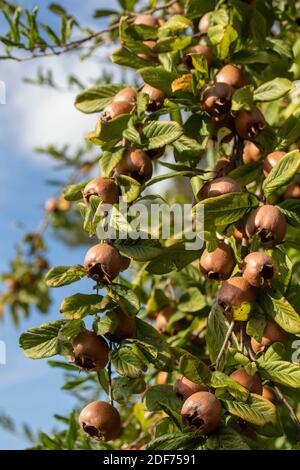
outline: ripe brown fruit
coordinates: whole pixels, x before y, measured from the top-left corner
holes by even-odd
[[[163,385],[167,383],[168,379],[168,372],[162,371],[161,371],[157,374],[156,379],[156,384]]]
[[[258,236],[263,246],[268,247],[272,247],[282,242],[285,236],[286,230],[286,221],[284,216],[277,207],[270,205],[263,205],[252,211],[247,220],[245,228],[247,236],[251,239],[254,235]]]
[[[260,395],[262,394],[262,383],[260,378],[258,374],[256,373],[253,375],[249,375],[244,368],[240,368],[235,371],[231,374],[230,373],[230,378],[232,379],[244,387],[252,393],[254,393]]]
[[[241,138],[251,141],[258,137],[259,135],[265,127],[266,123],[264,117],[259,109],[254,107],[249,111],[243,110],[239,112],[235,118],[235,125],[236,131]]]
[[[204,34],[208,32],[210,25],[209,19],[210,15],[210,12],[209,12],[207,13],[206,13],[200,18],[198,26],[199,32]]]
[[[228,115],[231,109],[232,87],[224,83],[216,83],[216,84],[209,86],[204,92],[202,101],[205,111],[212,116],[221,119]]]
[[[128,103],[133,106],[135,106],[136,103],[137,93],[136,89],[135,89],[131,87],[126,87],[121,90],[114,96],[113,101],[114,103],[119,102],[124,102]]]
[[[146,84],[141,88],[141,92],[147,94],[149,98],[149,101],[147,109],[152,112],[157,110],[161,108],[163,104],[165,99],[165,95],[162,91],[147,84]]]
[[[124,101],[113,101],[108,105],[106,106],[103,112],[103,118],[106,120],[111,120],[123,114],[127,114],[131,112],[134,106],[130,102]]]
[[[127,149],[121,160],[118,164],[112,171],[110,176],[128,175],[136,180],[141,183],[143,183],[151,178],[153,170],[152,162],[148,155],[143,150],[139,149],[135,149]]]
[[[120,272],[124,267],[124,259],[119,253],[117,249],[113,246],[109,244],[105,243],[100,243],[90,248],[86,254],[84,261],[84,266],[88,272],[88,274],[92,279],[108,284],[112,282],[116,278]]]
[[[162,146],[164,147],[153,149],[147,150],[147,155],[153,160],[160,158],[164,154],[166,147],[167,146]]]
[[[215,165],[213,170],[214,172],[215,177],[218,178],[222,177],[226,175],[235,169],[236,167],[235,163],[233,162],[231,158],[225,156],[220,158],[219,158]]]
[[[261,152],[259,148],[252,142],[247,142],[244,147],[243,154],[243,162],[246,164],[259,161],[261,157]]]
[[[185,65],[189,68],[193,68],[192,58],[190,54],[197,54],[205,58],[209,67],[212,63],[213,59],[213,55],[211,49],[206,45],[202,44],[198,44],[193,46],[188,49],[187,48],[186,55],[184,61]]]
[[[171,15],[182,15],[184,12],[184,7],[178,2],[176,2],[168,8],[168,13]]]
[[[172,316],[176,311],[175,307],[171,305],[166,305],[157,313],[155,325],[156,329],[162,334],[166,334],[169,322]],[[170,334],[173,335],[177,334],[180,330],[184,328],[185,321],[183,320],[179,320],[174,323],[173,324],[170,330]]]
[[[300,199],[300,184],[296,182],[294,182],[289,184],[284,194],[284,199]]]
[[[154,27],[158,26],[158,19],[152,15],[150,14],[141,14],[137,15],[133,23],[137,25],[142,24],[140,25],[145,25]]]
[[[81,412],[79,416],[79,423],[81,428],[92,438],[97,440],[108,441],[118,438],[122,430],[121,419],[119,413],[115,407],[103,401],[94,401],[86,406]]]
[[[222,283],[217,296],[218,303],[223,310],[225,314],[232,314],[234,308],[240,308],[243,303],[253,303],[256,298],[256,293],[255,288],[248,283],[243,277],[232,277]]]
[[[181,410],[181,414],[186,424],[192,431],[201,436],[207,435],[213,432],[219,426],[222,414],[222,407],[220,401],[212,393],[205,391],[201,391],[192,395],[185,401]]]
[[[150,49],[149,54],[144,52],[143,53],[139,53],[138,56],[139,57],[145,60],[152,61],[156,61],[156,59],[152,54],[151,56],[150,51],[152,52],[156,52],[157,50],[157,42],[153,40],[147,40],[142,43]]]
[[[113,178],[95,178],[90,181],[85,187],[82,192],[84,200],[87,206],[89,205],[89,201],[91,196],[96,196],[100,197],[103,203],[108,204],[116,204],[119,200],[120,190]]]
[[[85,330],[72,340],[73,351],[74,357],[74,363],[79,367],[86,371],[99,371],[105,368],[108,362],[109,349],[105,340],[101,337],[96,335],[93,331]]]
[[[228,64],[219,70],[215,77],[215,82],[218,83],[224,83],[234,88],[239,88],[244,86],[247,85],[247,81],[241,68],[235,66],[230,64]]]
[[[204,251],[200,259],[200,268],[202,273],[210,279],[220,280],[224,280],[229,278],[231,274],[236,263],[233,250],[230,246],[222,242],[218,246],[214,251],[210,252],[206,249]]]
[[[258,287],[262,287],[271,286],[271,285],[277,277],[278,273],[277,265],[274,259],[270,256],[265,253],[261,252],[253,252],[245,257],[243,264],[243,276],[246,281],[253,286]]]
[[[267,155],[264,161],[263,170],[264,176],[268,176],[269,173],[286,154],[286,152],[280,151],[276,151]]]
[[[118,322],[116,327],[113,333],[107,333],[105,336],[109,339],[114,342],[119,342],[123,339],[130,338],[136,338],[136,319],[125,314],[121,308],[117,307],[115,310],[117,317]]]
[[[285,343],[285,333],[277,323],[272,320],[268,320],[264,329],[261,342],[258,342],[255,338],[251,337],[251,346],[254,353],[257,354],[263,352],[267,347],[276,342]]]
[[[178,376],[180,377],[177,377],[175,382],[173,386],[174,391],[178,397],[186,400],[188,398],[192,395],[198,392],[203,391],[207,391],[207,387],[199,385],[193,382],[187,378],[183,376]]]
[[[234,180],[228,177],[220,177],[222,178],[217,178],[205,184],[201,189],[199,194],[202,199],[204,199],[212,197],[216,197],[224,194],[236,192],[241,192],[242,190],[239,184]]]
[[[277,398],[275,393],[271,387],[267,385],[265,385],[263,386],[262,395],[263,397],[268,400],[274,404],[278,403],[277,402]]]

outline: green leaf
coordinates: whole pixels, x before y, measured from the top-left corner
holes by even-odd
[[[163,252],[163,248],[158,240],[148,239],[149,240],[140,238],[136,240],[119,240],[116,244],[118,250],[121,254],[137,261],[148,261],[159,256]]]
[[[45,358],[53,356],[57,354],[57,340],[58,334],[61,328],[66,324],[66,320],[59,320],[44,324],[43,324],[38,327],[29,329],[25,332],[21,334],[20,339],[20,346],[24,351],[25,356],[32,359],[38,359]]]
[[[182,135],[172,143],[176,153],[176,161],[185,161],[191,158],[195,158],[200,157],[202,152],[205,147],[196,140],[184,135]]]
[[[118,91],[125,87],[121,85],[114,85],[109,85],[97,86],[90,88],[78,94],[75,100],[75,107],[80,111],[88,114],[92,113],[101,112],[112,100]]]
[[[162,404],[174,410],[180,410],[182,405],[181,401],[176,395],[171,385],[155,385],[148,388],[143,397],[143,402],[145,406],[148,411],[159,411],[162,409],[161,404]]]
[[[284,121],[282,126],[279,130],[278,137],[280,142],[278,148],[284,150],[292,144],[298,139],[300,138],[300,110],[298,109],[290,116]]]
[[[232,111],[238,111],[242,109],[250,110],[253,106],[253,90],[251,86],[246,86],[244,87],[236,90],[233,95],[232,100],[232,108],[231,106]]]
[[[192,381],[197,384],[202,385],[209,385],[211,378],[211,372],[209,368],[206,364],[196,357],[190,354],[184,354],[180,359],[179,366],[179,370],[184,376]]]
[[[198,436],[195,436],[195,433],[189,432],[181,432],[177,433],[173,433],[164,435],[157,438],[151,441],[147,446],[146,450],[156,451],[165,450],[191,450],[189,449],[198,450],[202,450],[203,446]]]
[[[101,174],[104,177],[109,177],[114,168],[116,167],[121,160],[124,153],[124,149],[123,147],[121,148],[116,150],[112,152],[106,151],[104,152],[100,158],[99,162]]]
[[[172,82],[179,76],[175,73],[166,70],[161,66],[151,67],[140,68],[139,72],[145,83],[149,84],[151,86],[160,90],[168,95],[172,93]]]
[[[229,326],[222,311],[216,303],[212,308],[210,313],[208,317],[208,321],[206,337],[206,341],[211,361],[214,363],[224,342]]]
[[[180,297],[178,305],[178,309],[184,312],[195,312],[200,310],[205,307],[206,303],[204,296],[201,293],[197,288],[193,287],[191,288],[190,288]]]
[[[160,148],[177,140],[183,133],[183,129],[177,122],[171,121],[152,121],[143,128],[143,134],[147,141],[147,150],[155,149]]]
[[[138,57],[137,54],[124,47],[121,47],[113,52],[110,56],[112,62],[120,65],[136,69],[140,69],[144,67],[147,67],[149,63],[148,61]]]
[[[280,360],[274,361],[269,360],[265,360],[264,357],[260,357],[257,362],[260,370],[264,377],[272,381],[292,388],[299,389],[300,387],[300,364],[293,364],[289,362]]]
[[[140,183],[134,179],[126,175],[121,175],[116,178],[116,181],[121,191],[122,196],[124,200],[128,203],[130,203],[134,201],[139,197],[142,187]]]
[[[190,18],[198,18],[204,14],[205,13],[214,10],[215,6],[215,0],[190,0],[187,2],[186,9],[186,15]]]
[[[100,318],[96,317],[93,323],[93,329],[96,333],[98,335],[102,336],[108,333],[109,333],[113,334],[115,331],[119,323],[118,320],[118,312],[112,310],[107,313],[107,314]]]
[[[287,223],[295,227],[299,228],[300,224],[300,201],[296,199],[288,199],[276,205],[277,206],[283,214],[285,216]]]
[[[95,132],[92,132],[89,137],[93,142],[93,139],[99,140],[101,142],[109,142],[114,140],[121,139],[123,131],[126,129],[128,122],[130,118],[130,114],[123,114],[109,121],[99,120]]]
[[[261,342],[263,334],[264,329],[266,325],[266,319],[264,315],[260,313],[255,312],[255,313],[251,315],[251,317],[247,323],[246,330],[247,335],[248,335],[255,338],[258,342]]]
[[[172,271],[179,271],[196,259],[201,255],[202,250],[186,250],[183,244],[179,244],[164,249],[164,253],[156,259],[152,260],[147,266],[146,271],[152,274],[164,274],[168,273]]]
[[[215,431],[207,438],[206,445],[207,449],[212,450],[250,450],[250,448],[239,433],[235,430],[227,426],[225,427],[221,427]]]
[[[218,45],[217,44],[218,57],[222,60],[226,59],[228,56],[230,52],[230,48],[233,43],[237,40],[238,36],[238,34],[236,30],[229,24],[225,27],[224,33],[222,39]]]
[[[241,186],[246,186],[252,182],[254,181],[258,181],[261,176],[262,172],[262,162],[259,161],[257,162],[254,161],[243,165],[236,168],[227,175],[229,177],[233,179],[238,182]]]
[[[245,402],[249,397],[250,393],[248,390],[225,374],[218,371],[212,373],[211,379],[211,383],[212,387],[217,388],[224,388],[228,390],[228,392],[238,400]]]
[[[68,266],[59,266],[51,268],[47,274],[45,278],[46,283],[48,287],[54,287],[54,288],[63,286],[68,285],[77,281],[78,281],[87,274],[86,271],[82,265],[75,265],[70,267]]]
[[[262,426],[267,423],[276,424],[277,420],[276,412],[276,408],[273,403],[266,399],[261,396],[255,394],[251,394],[249,399],[247,403],[235,401],[231,401],[226,399],[221,399],[223,403],[229,412],[234,415],[242,419],[255,425]]]
[[[69,185],[65,187],[63,192],[64,198],[68,201],[76,201],[82,199],[82,191],[88,182],[90,180],[86,180],[86,181],[79,183]]]
[[[105,287],[109,296],[115,301],[128,316],[134,317],[140,308],[140,304],[139,299],[133,290],[123,285],[114,283]]]
[[[181,15],[173,15],[175,16],[171,16],[160,28],[160,31],[167,31],[169,30],[173,32],[179,30],[187,28],[192,28],[193,26],[193,22]]]
[[[134,379],[126,377],[120,377],[116,378],[112,381],[112,388],[114,400],[120,403],[124,403],[128,402],[132,394],[139,394],[145,391],[146,385],[144,380],[141,376]]]
[[[274,101],[284,96],[291,90],[292,84],[290,80],[283,78],[276,78],[272,80],[263,84],[258,88],[254,92],[254,101],[261,101],[265,102]]]
[[[131,348],[127,347],[121,347],[120,349],[110,352],[110,359],[117,373],[123,376],[134,378],[141,376],[143,371],[145,371],[147,368],[137,355],[135,355]]]
[[[65,316],[66,318],[71,320],[80,319],[86,316],[95,314],[101,310],[101,302],[104,297],[97,295],[90,294],[92,295],[82,294],[79,293],[66,298],[62,302],[60,309],[61,314]]]
[[[263,184],[263,190],[265,195],[269,196],[273,193],[278,189],[287,184],[291,181],[295,174],[299,171],[300,165],[300,154],[299,150],[293,150],[285,155],[272,169],[266,178]]]
[[[280,325],[282,329],[289,333],[296,334],[300,334],[300,316],[295,310],[289,302],[284,297],[278,298],[273,297],[266,292],[259,292],[259,303],[263,306],[264,310],[274,321]]]

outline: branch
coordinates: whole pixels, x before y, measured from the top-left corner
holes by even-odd
[[[114,406],[113,398],[112,385],[112,373],[111,362],[109,359],[108,366],[108,391],[109,401],[112,406]],[[112,344],[110,340],[109,342],[109,349],[110,353],[112,349]]]
[[[235,325],[235,321],[233,320],[232,320],[228,329],[222,346],[217,357],[215,366],[216,370],[218,370],[220,365],[221,360],[226,349]]]
[[[283,394],[280,389],[277,385],[274,385],[274,388],[278,396],[283,403],[289,411],[292,419],[293,419],[294,422],[298,429],[298,440],[300,440],[300,422],[294,409],[290,402],[289,402]]]

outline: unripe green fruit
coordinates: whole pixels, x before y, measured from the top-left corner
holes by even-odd
[[[97,440],[108,441],[118,438],[122,430],[121,419],[119,413],[115,407],[103,401],[94,401],[86,406],[81,412],[79,416],[79,423],[81,428],[92,438]]]

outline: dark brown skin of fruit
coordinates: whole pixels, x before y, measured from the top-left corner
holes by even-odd
[[[265,385],[263,386],[262,395],[263,397],[268,400],[274,404],[278,403],[277,402],[277,398],[275,393],[271,387],[267,385]]]
[[[209,23],[209,14],[211,13],[207,12],[209,13],[204,14],[201,18],[198,25],[199,32],[203,33],[207,33],[209,29],[210,24]]]
[[[121,90],[114,96],[113,101],[114,103],[122,101],[124,101],[128,103],[133,106],[136,104],[137,92],[134,88],[130,87],[125,87],[125,88]]]
[[[235,132],[234,120],[232,116],[229,115],[224,118],[222,118],[212,117],[212,122],[213,126],[212,133],[212,138],[213,140],[217,140],[219,130],[223,128],[230,130],[233,132]],[[230,134],[227,138],[231,140],[233,135],[234,134]]]
[[[101,337],[96,335],[93,331],[85,330],[78,335],[72,342],[74,357],[74,362],[77,366],[86,371],[99,371],[105,368],[108,362],[108,357],[109,349],[105,340]]]
[[[261,156],[261,152],[259,148],[252,142],[247,142],[245,145],[243,153],[243,160],[245,164],[251,163],[252,162],[256,162],[260,160]]]
[[[147,150],[147,154],[151,160],[154,160],[160,158],[164,153],[166,148],[165,146],[160,148],[155,149]]]
[[[267,176],[270,172],[277,164],[283,157],[285,154],[286,156],[286,152],[280,151],[276,151],[267,155],[264,161],[263,170],[264,176]]]
[[[144,151],[140,149],[128,149],[123,156],[121,160],[112,172],[111,176],[127,175],[133,178],[139,182],[143,183],[151,178],[153,170],[152,162],[148,155]]]
[[[281,342],[279,343],[285,344],[285,340],[286,338],[285,333],[277,323],[272,320],[268,320],[264,329],[262,339],[260,343],[254,338],[251,338],[251,347],[255,354],[263,352],[267,347],[276,342]]]
[[[138,24],[150,26],[154,27],[158,26],[158,19],[153,16],[149,14],[140,14],[138,15],[137,15],[133,23],[138,25]]]
[[[197,384],[191,381],[187,378],[183,376],[179,376],[176,380],[173,386],[174,391],[178,397],[185,400],[195,393],[202,391],[207,391],[207,388],[203,386]]]
[[[79,423],[81,428],[92,438],[97,440],[108,441],[118,438],[122,430],[121,420],[118,410],[109,404],[103,401],[96,401],[87,405],[81,412],[79,416]]]
[[[167,333],[167,329],[169,321],[172,316],[176,311],[175,307],[171,305],[166,305],[168,306],[165,306],[157,313],[155,326],[158,331],[162,334],[163,334]],[[179,320],[172,325],[171,332],[169,332],[173,335],[177,334],[184,326],[184,320]]]
[[[100,197],[104,204],[114,204],[118,202],[120,193],[119,188],[115,182],[112,178],[94,178],[87,184],[82,192],[85,203],[88,207],[90,197],[94,195]]]
[[[218,428],[221,419],[222,411],[222,407],[220,401],[212,393],[205,391],[201,391],[192,395],[185,401],[181,410],[181,414],[187,426],[194,432],[200,436],[208,435]]]
[[[246,281],[250,284],[255,287],[270,287],[277,277],[278,273],[277,265],[274,259],[270,256],[265,253],[261,252],[253,252],[245,257],[243,267],[243,276]]]
[[[148,109],[148,110],[152,112],[157,110],[161,108],[163,104],[165,99],[165,95],[162,91],[151,86],[147,84],[146,84],[139,90],[143,93],[147,94],[149,98]]]
[[[128,338],[136,338],[136,319],[127,315],[123,312],[121,308],[117,307],[115,311],[118,317],[118,324],[115,330],[112,334],[110,333],[104,335],[109,339],[114,342],[119,342],[123,339]]]
[[[300,184],[295,182],[289,184],[284,194],[284,199],[300,199]]]
[[[236,263],[233,250],[230,246],[224,243],[220,243],[217,249],[209,253],[206,248],[204,251],[200,259],[200,269],[203,274],[210,279],[221,280],[225,280],[229,278],[231,274]]]
[[[186,55],[184,61],[185,65],[190,69],[193,68],[192,59],[193,58],[189,55],[192,54],[197,54],[205,58],[209,67],[212,63],[213,59],[213,55],[211,49],[207,46],[203,44],[199,44],[191,47],[186,51]]]
[[[244,368],[241,368],[237,370],[230,374],[230,378],[234,380],[252,393],[254,393],[260,395],[262,394],[262,383],[260,378],[258,374],[256,373],[252,376],[247,373]]]
[[[250,285],[246,280],[241,277],[233,277],[223,282],[219,290],[217,298],[218,299],[218,303],[222,308],[225,314],[231,314],[233,308],[238,308],[244,303],[253,303],[256,298],[256,291],[254,287]]]
[[[217,83],[208,87],[204,92],[202,101],[205,111],[213,117],[221,119],[228,115],[231,109],[232,87],[224,83]]]
[[[131,112],[134,106],[130,102],[124,101],[113,101],[107,106],[106,107],[103,112],[103,118],[106,120],[111,120],[123,114],[127,114]]]
[[[247,81],[242,70],[240,68],[233,65],[228,64],[221,68],[219,72],[216,74],[215,78],[215,82],[220,83],[224,83],[234,88],[239,88],[244,86],[247,85]]]
[[[235,169],[236,167],[235,163],[228,157],[221,157],[216,163],[214,167],[214,174],[217,179],[226,175]]]
[[[258,108],[254,107],[249,111],[243,110],[238,113],[235,119],[235,125],[236,131],[241,138],[247,140],[252,141],[256,139],[265,127],[266,123],[264,117]]]
[[[251,212],[247,220],[245,229],[247,236],[251,239],[256,234],[259,238],[263,246],[268,247],[272,247],[282,242],[285,236],[286,230],[286,221],[284,216],[277,207],[269,205],[264,205]]]
[[[205,184],[202,188],[199,194],[201,199],[205,199],[222,195],[228,193],[241,192],[242,190],[239,184],[234,180],[230,178],[226,177],[220,177],[222,178],[217,178]]]
[[[118,275],[123,268],[124,264],[124,259],[119,253],[117,249],[111,245],[106,243],[101,243],[90,248],[86,254],[84,261],[84,266],[87,270],[90,277],[96,281],[100,281],[106,284],[111,283]]]

